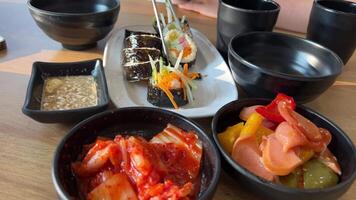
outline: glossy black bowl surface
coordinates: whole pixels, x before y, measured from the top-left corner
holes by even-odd
[[[269,104],[271,100],[255,98],[248,99],[244,99],[231,102],[222,107],[215,115],[212,122],[212,129],[214,140],[218,147],[225,161],[222,166],[224,169],[234,175],[236,181],[242,182],[244,186],[255,194],[263,199],[287,200],[311,200],[315,199],[330,200],[336,199],[346,192],[355,180],[356,176],[356,150],[353,143],[345,132],[344,132],[336,125],[329,120],[318,113],[304,106],[297,106],[296,111],[316,124],[317,126],[322,127],[330,131],[332,135],[332,140],[328,147],[334,154],[337,158],[342,170],[342,175],[340,178],[340,183],[335,186],[324,189],[311,189],[307,190],[290,188],[264,180],[254,175],[234,161],[230,155],[224,150],[217,137],[217,134],[222,132],[229,126],[236,124],[241,121],[238,116],[242,108],[255,105],[265,105]]]
[[[356,2],[347,1],[329,0],[314,0],[312,10],[310,16],[307,32],[307,39],[311,40],[324,46],[330,49],[339,55],[339,56],[343,61],[345,65],[353,54],[356,47]]]
[[[228,50],[228,46],[230,41],[235,35],[253,31],[272,31],[274,26],[276,23],[280,8],[279,4],[271,0],[219,0],[219,5],[217,21],[217,41],[216,46],[220,53],[225,57],[227,57]]]
[[[25,101],[22,110],[23,113],[37,121],[45,123],[62,123],[77,122],[106,109],[109,103],[109,98],[106,80],[104,70],[101,59],[96,59],[94,60],[76,62],[58,63],[36,62],[33,64],[32,71],[27,90]],[[75,76],[78,75],[89,75],[93,76],[97,86],[98,100],[98,105],[90,107],[69,110],[47,111],[41,110],[41,102],[44,82],[47,77],[54,76]]]
[[[341,72],[343,67],[343,63],[337,55],[328,49],[320,45],[302,38],[297,37],[280,33],[266,32],[253,32],[235,36],[231,41],[229,45],[229,63],[234,79],[250,97],[272,98],[279,92],[285,93],[290,96],[293,96],[296,101],[300,103],[308,102],[316,98],[332,85],[337,77]]]
[[[94,47],[98,41],[104,38],[112,29],[117,19],[120,8],[120,0],[50,0],[52,1],[44,0],[28,0],[28,7],[32,16],[39,27],[51,38],[58,42],[62,43],[63,47],[73,50],[81,50]]]
[[[56,150],[52,167],[52,177],[56,191],[59,197],[64,200],[69,199],[74,199],[78,198],[78,192],[76,182],[71,170],[71,163],[77,160],[78,156],[82,151],[83,145],[93,143],[98,136],[102,136],[112,138],[119,134],[130,135],[138,135],[150,139],[156,134],[160,132],[170,123],[185,130],[194,130],[203,144],[202,172],[201,185],[199,199],[212,199],[216,189],[220,174],[220,157],[217,149],[212,141],[198,125],[186,118],[173,112],[157,108],[141,107],[128,107],[98,114],[87,119],[77,125],[63,138]]]

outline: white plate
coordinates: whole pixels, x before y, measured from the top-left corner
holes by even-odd
[[[198,48],[197,59],[191,70],[208,76],[200,80],[196,81],[198,89],[193,91],[194,101],[177,109],[164,108],[175,112],[185,116],[193,118],[214,116],[217,110],[227,103],[237,99],[238,95],[236,87],[231,74],[227,65],[216,49],[211,43],[203,34],[196,30],[192,29],[193,36]],[[155,30],[150,26],[130,26],[114,31],[107,43],[104,53],[104,63],[106,76],[108,84],[109,94],[113,103],[118,107],[143,106],[155,107],[147,101],[147,84],[144,82],[127,82],[123,74],[123,69],[121,66],[121,50],[123,46],[123,42],[125,33],[125,29],[139,31],[144,31],[151,32]]]

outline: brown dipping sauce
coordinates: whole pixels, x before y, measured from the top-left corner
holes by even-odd
[[[87,75],[81,75],[79,76],[67,76],[49,77],[45,79],[44,84],[42,95],[41,106],[41,110],[45,111],[64,110],[76,109],[95,106],[98,104],[97,90],[96,83],[93,76]]]

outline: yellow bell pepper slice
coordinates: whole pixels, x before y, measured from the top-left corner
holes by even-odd
[[[261,143],[262,139],[263,136],[267,136],[273,133],[274,133],[274,131],[270,129],[263,126],[260,126],[256,133],[256,139],[259,145]]]
[[[217,135],[220,142],[225,150],[230,154],[231,154],[234,143],[239,136],[244,124],[245,123],[241,122],[233,126],[228,127],[224,132],[220,133]]]
[[[241,131],[240,136],[241,138],[245,138],[253,136],[256,136],[256,133],[261,126],[262,122],[263,122],[264,118],[263,116],[256,112],[254,112],[247,120],[242,130]]]

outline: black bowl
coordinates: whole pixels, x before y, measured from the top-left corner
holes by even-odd
[[[106,109],[109,103],[109,98],[105,75],[101,59],[77,62],[57,63],[35,62],[33,65],[32,71],[27,90],[25,101],[22,110],[23,113],[37,121],[45,123],[58,123],[77,122]],[[45,111],[41,110],[41,103],[44,81],[48,76],[74,76],[77,75],[91,75],[93,76],[97,86],[98,96],[98,105],[84,108],[67,110],[49,111]]]
[[[270,0],[219,0],[219,4],[217,22],[217,37],[216,46],[220,53],[226,58],[228,53],[228,46],[230,41],[235,35],[255,31],[272,31],[276,23],[280,9],[280,5],[274,1]]]
[[[328,147],[334,154],[337,158],[340,164],[342,171],[341,182],[335,186],[323,189],[312,189],[306,190],[289,188],[282,185],[278,185],[259,178],[251,173],[246,169],[233,160],[231,156],[224,150],[217,137],[217,134],[223,132],[227,127],[235,124],[241,121],[238,116],[243,107],[255,105],[267,105],[272,100],[254,98],[249,99],[244,99],[231,102],[222,107],[215,115],[212,122],[212,129],[214,140],[226,162],[222,165],[225,170],[229,171],[233,174],[237,181],[242,182],[247,189],[253,191],[253,193],[261,196],[265,199],[272,199],[305,200],[320,199],[327,200],[336,199],[348,190],[356,178],[356,150],[354,144],[346,134],[336,125],[329,120],[318,113],[310,109],[303,106],[297,106],[296,111],[316,124],[317,126],[322,127],[330,131],[332,135],[332,140]]]
[[[83,145],[93,143],[98,136],[102,136],[112,138],[117,134],[134,135],[139,135],[148,139],[152,137],[163,130],[166,126],[169,123],[186,130],[194,130],[203,144],[202,175],[199,195],[199,199],[212,199],[216,189],[220,174],[220,157],[218,151],[212,141],[198,125],[186,118],[173,112],[157,108],[139,107],[128,107],[118,109],[113,111],[109,111],[95,115],[77,125],[63,138],[56,150],[52,167],[52,177],[54,185],[60,199],[75,199],[79,197],[76,182],[71,171],[71,163],[77,160],[78,156],[82,151]]]
[[[311,40],[324,46],[330,49],[336,53],[343,61],[345,65],[353,54],[356,47],[356,2],[348,1],[322,0],[314,0],[309,20],[307,31],[307,39]],[[322,32],[319,30],[323,30]]]
[[[96,46],[96,42],[104,38],[112,29],[117,19],[120,8],[120,4],[119,0],[50,0],[52,1],[44,0],[29,0],[27,4],[31,14],[38,26],[52,39],[62,43],[63,47],[73,50],[82,50]]]
[[[341,72],[343,67],[343,63],[337,55],[328,49],[318,44],[299,37],[279,33],[267,32],[252,32],[250,33],[235,36],[230,42],[228,60],[234,79],[249,96],[254,97],[273,98],[278,92],[282,92],[294,97],[297,102],[302,103],[309,102],[316,98],[331,86],[334,82],[336,78]]]

